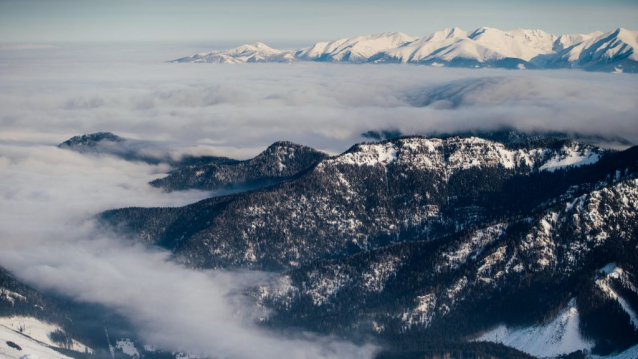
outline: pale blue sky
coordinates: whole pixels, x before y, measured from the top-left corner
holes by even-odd
[[[0,42],[144,41],[277,41],[306,42],[390,31],[400,31],[416,36],[424,35],[443,28],[456,26],[470,30],[486,25],[506,30],[518,27],[542,29],[556,34],[612,30],[619,27],[638,30],[638,0],[541,0],[537,1],[497,0],[488,1],[452,0],[415,1],[403,0],[350,0],[299,1],[285,0],[263,1],[256,0],[240,1],[221,0],[217,1],[190,0],[180,1],[154,0],[115,0],[111,1],[75,0],[0,0]]]

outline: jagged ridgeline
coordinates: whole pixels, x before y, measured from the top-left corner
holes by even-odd
[[[100,216],[102,223],[134,239],[156,244],[174,251],[176,259],[196,268],[245,268],[281,271],[270,282],[249,291],[258,308],[269,308],[261,324],[278,328],[299,327],[358,340],[372,337],[387,345],[380,357],[430,357],[438,355],[517,357],[553,357],[571,353],[575,358],[589,351],[603,355],[636,348],[638,341],[638,295],[635,264],[637,260],[638,146],[616,152],[566,138],[536,136],[502,143],[475,137],[452,136],[444,138],[404,137],[380,142],[357,144],[341,155],[326,158],[272,186],[209,199],[180,208],[127,208],[108,211]],[[183,169],[173,172],[214,177],[221,166],[208,174],[195,174],[202,168]]]

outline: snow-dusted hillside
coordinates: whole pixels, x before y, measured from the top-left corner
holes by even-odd
[[[337,157],[330,159],[319,165],[318,170],[328,165],[366,165],[370,166],[381,165],[385,166],[391,163],[424,170],[434,170],[449,173],[459,170],[465,170],[476,167],[481,168],[502,166],[508,169],[514,169],[522,166],[551,171],[561,168],[596,163],[603,151],[593,146],[567,140],[560,149],[553,149],[540,147],[527,149],[513,149],[499,143],[475,137],[464,138],[460,137],[455,137],[444,139],[415,137],[395,140],[383,143],[357,145],[347,152]]]
[[[517,69],[536,68],[581,68],[591,70],[622,72],[638,72],[638,31],[632,31],[622,28],[605,33],[555,35],[539,30],[518,29],[507,31],[487,27],[483,27],[470,32],[457,28],[446,29],[421,37],[415,37],[395,32],[347,38],[317,43],[311,46],[294,51],[273,49],[262,43],[242,46],[228,50],[218,50],[177,59],[172,62],[215,63],[278,62],[309,61],[362,63],[414,63],[435,66],[478,67],[492,67]]]
[[[454,232],[486,221],[509,204],[498,205],[482,196],[472,205],[462,205],[462,210],[453,209],[450,204],[475,195],[464,184],[474,180],[475,185],[495,174],[498,180],[482,184],[487,194],[495,190],[490,188],[513,176],[546,170],[540,166],[551,164],[545,168],[555,170],[563,166],[594,163],[597,158],[589,153],[605,153],[598,148],[568,140],[532,143],[527,146],[510,146],[474,137],[452,137],[446,139],[411,137],[378,143],[356,145],[341,155],[323,160],[297,178],[263,190],[234,195],[226,199],[214,198],[179,209],[125,209],[106,212],[103,218],[128,231],[129,224],[140,238],[185,252],[192,263],[208,266],[227,265],[270,266],[274,268],[289,268],[321,258],[344,255],[347,250],[374,248],[390,240],[429,239]],[[193,227],[191,221],[204,221]],[[315,240],[307,240],[309,231]],[[260,245],[261,241],[268,241],[268,246]],[[212,212],[218,215],[206,220]]]
[[[585,335],[583,328],[592,327],[591,309],[585,304],[590,297],[569,284],[602,247],[613,251],[636,246],[634,237],[638,181],[629,179],[558,204],[522,220],[496,224],[458,236],[449,237],[434,244],[411,242],[390,246],[338,260],[320,262],[293,270],[257,289],[254,294],[259,306],[274,308],[287,320],[332,321],[351,330],[365,328],[377,334],[421,332],[424,336],[442,331],[482,333],[477,340],[504,344],[535,356],[546,358],[581,350],[591,351],[606,340]],[[633,276],[612,263],[599,270],[598,278],[583,276],[586,282],[599,288],[612,300],[622,298],[609,279],[619,280],[625,288],[634,291]],[[632,304],[625,300],[619,304],[633,322],[635,315]],[[544,307],[540,299],[549,296],[560,298],[551,308]],[[527,292],[522,296],[516,294],[510,303],[499,298],[515,291]],[[514,316],[518,325],[504,325]],[[454,323],[452,329],[446,327],[446,320]],[[586,312],[583,320],[579,310],[583,308]],[[533,316],[548,311],[540,317]]]

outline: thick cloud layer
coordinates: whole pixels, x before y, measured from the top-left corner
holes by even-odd
[[[4,53],[4,66],[0,66],[2,85],[0,92],[0,139],[26,140],[35,139],[55,143],[76,134],[99,131],[111,131],[119,135],[148,140],[165,141],[168,146],[198,146],[191,151],[235,157],[250,157],[277,140],[291,140],[335,153],[345,150],[354,142],[362,141],[361,132],[394,128],[405,134],[439,132],[507,126],[528,130],[577,131],[606,135],[621,135],[638,144],[638,83],[633,75],[591,73],[575,70],[545,71],[522,71],[431,68],[411,65],[356,65],[307,63],[226,65],[161,63],[169,54],[158,54],[155,62],[131,61],[129,52],[121,52],[119,57],[104,50],[97,51],[93,57],[68,50],[38,50],[43,58],[25,60],[10,52]]]

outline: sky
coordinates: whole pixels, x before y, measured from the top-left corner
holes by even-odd
[[[48,0],[0,0],[0,42],[65,42],[156,41],[177,42],[181,41],[284,42],[305,44],[321,40],[391,31],[400,31],[415,36],[421,36],[445,28],[457,26],[467,30],[488,26],[507,30],[515,28],[537,28],[557,34],[615,30],[618,26],[638,31],[638,0],[545,0],[529,1],[507,0],[476,1],[468,0],[407,0],[385,1],[374,0],[324,1],[284,0],[262,1],[256,0],[234,1],[228,0],[208,1],[196,0],[174,1],[160,0],[112,1]]]

